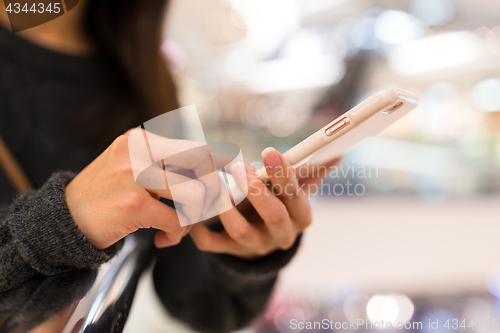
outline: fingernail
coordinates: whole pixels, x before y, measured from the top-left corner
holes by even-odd
[[[238,179],[242,178],[246,176],[246,170],[245,166],[242,162],[238,162],[234,164],[233,164],[231,168],[231,172],[232,176],[236,179]]]
[[[267,169],[268,168],[274,171],[281,169],[283,165],[280,157],[278,153],[274,148],[270,147],[268,147],[261,154]]]

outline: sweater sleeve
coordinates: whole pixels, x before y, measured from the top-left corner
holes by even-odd
[[[120,242],[104,250],[98,250],[87,240],[74,221],[67,206],[64,193],[67,184],[76,174],[69,172],[59,172],[53,174],[49,180],[38,190],[25,192],[18,196],[10,207],[4,207],[0,209],[0,294],[22,284],[37,274],[48,276],[70,271],[74,269],[93,269],[112,258],[121,246]]]
[[[204,252],[199,251],[189,237],[185,237],[179,245],[174,247],[160,250],[153,273],[155,288],[159,297],[169,313],[201,332],[215,332],[219,333],[230,332],[246,326],[259,315],[263,312],[271,294],[279,272],[294,256],[298,248],[301,236],[299,236],[292,248],[286,251],[278,251],[256,260],[247,260],[228,255],[223,255]]]
[[[18,287],[5,292],[0,299],[0,317],[9,318],[11,326],[18,326],[18,332],[29,332],[38,326],[56,315],[75,302],[83,298],[92,286],[97,276],[98,270],[75,270],[66,273],[48,277],[38,275]]]

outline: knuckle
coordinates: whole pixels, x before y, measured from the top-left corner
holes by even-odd
[[[194,240],[195,243],[197,247],[200,251],[208,251],[211,249],[210,242],[208,239],[202,238],[200,239],[198,239]]]
[[[284,238],[279,247],[282,250],[287,250],[291,248],[294,244],[296,239],[296,236],[294,235],[289,235],[288,237]]]
[[[178,235],[176,234],[172,236],[172,243],[173,245],[177,245],[181,242],[183,237],[182,238],[182,234]]]
[[[184,232],[184,228],[180,226],[169,226],[167,234],[168,234],[168,237],[171,241],[173,245],[175,245],[179,244],[182,240]]]
[[[120,151],[126,148],[128,149],[128,141],[129,135],[123,134],[122,134],[115,139],[111,145],[112,151]]]
[[[263,256],[269,254],[272,250],[271,246],[265,244],[260,246],[259,246],[256,251],[256,252],[259,256]]]
[[[128,136],[135,130],[137,129],[135,128],[131,128],[129,129],[122,135],[127,136]]]
[[[133,174],[130,162],[129,160],[121,162],[112,164],[111,167],[111,171],[114,176],[119,178],[120,179],[126,179],[129,177],[133,177]]]
[[[293,169],[291,167],[289,168],[285,168],[283,169],[283,173],[281,178],[283,183],[288,184],[288,183],[292,183],[295,181],[295,177]]]
[[[182,235],[185,229],[185,227],[181,227],[177,219],[173,219],[169,224],[168,222],[168,230],[169,234],[171,234],[175,237],[179,236],[183,236]]]
[[[287,221],[288,217],[288,213],[286,209],[283,204],[283,206],[279,208],[276,208],[274,212],[270,218],[268,222],[271,226],[276,227],[280,226]]]
[[[301,224],[303,227],[303,229],[305,229],[311,225],[313,221],[312,215],[310,211],[309,211],[304,218]]]
[[[251,235],[250,231],[250,227],[246,225],[241,225],[233,231],[233,236],[236,240],[241,241],[249,240],[248,239]]]
[[[129,139],[128,141],[129,136],[124,134],[119,136],[111,143],[111,144],[106,151],[108,153],[108,157],[112,160],[114,160],[118,159],[126,154],[127,156],[129,153]]]
[[[299,195],[299,191],[297,182],[295,181],[287,184],[284,191],[285,195],[292,197],[296,197]]]
[[[201,182],[197,181],[191,181],[191,187],[192,185],[191,192],[191,197],[193,201],[197,203],[201,203],[204,201],[206,193],[206,189],[205,187]]]
[[[146,200],[147,200],[149,195],[146,191],[142,190],[134,190],[126,193],[126,194],[122,200],[120,200],[125,207],[126,210],[130,212],[136,212],[142,208],[145,204]]]
[[[262,188],[261,190],[262,184],[260,183],[262,183],[259,179],[255,179],[253,178],[248,181],[248,194],[250,194],[256,196],[261,194],[262,192]]]

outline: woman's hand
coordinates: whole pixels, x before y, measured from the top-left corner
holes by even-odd
[[[208,186],[202,182],[190,179],[175,188],[175,201],[183,203],[183,211],[179,212],[159,201],[159,197],[172,199],[172,194],[168,186],[164,189],[146,189],[136,185],[129,150],[130,146],[136,138],[132,136],[133,130],[117,138],[107,149],[68,184],[65,194],[69,209],[77,225],[90,242],[98,249],[107,248],[127,235],[141,228],[154,228],[164,231],[156,233],[155,240],[156,247],[164,247],[178,244],[191,227],[180,227],[198,221],[202,206],[206,206],[217,197],[220,189],[220,182],[216,176],[214,186]],[[148,134],[149,144],[155,144],[161,151],[155,151],[160,156],[169,156],[181,152],[192,151],[203,144],[182,140],[174,140]],[[200,163],[200,157],[189,158],[189,154],[179,160],[179,167],[196,171]],[[140,132],[136,140],[144,140]],[[205,182],[211,182],[205,175]],[[151,164],[150,158],[145,164]],[[160,176],[163,171],[160,166]],[[181,174],[174,177],[183,177]]]
[[[308,194],[309,184],[318,183],[325,175],[329,167],[337,163],[338,159],[332,161],[322,168],[318,168],[319,172],[311,173],[313,177],[304,178],[298,181],[292,168],[279,152],[269,147],[263,153],[264,164],[271,181],[271,187],[266,186],[256,175],[252,168],[242,163],[234,165],[231,171],[239,188],[243,191],[248,190],[247,199],[235,208],[231,209],[218,216],[225,230],[221,232],[213,232],[203,223],[197,223],[190,232],[190,236],[200,250],[218,253],[224,253],[250,259],[265,255],[279,249],[288,250],[294,243],[298,234],[308,227],[312,223],[311,210],[308,201]]]

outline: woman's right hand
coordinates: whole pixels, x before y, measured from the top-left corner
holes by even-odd
[[[68,207],[77,225],[90,242],[98,249],[107,248],[129,234],[141,228],[154,228],[162,230],[155,235],[155,243],[157,247],[164,247],[178,244],[189,231],[190,227],[181,227],[181,219],[183,226],[195,222],[201,212],[197,209],[187,209],[184,214],[179,212],[159,201],[159,197],[167,198],[172,200],[172,194],[168,186],[164,189],[146,189],[137,185],[135,181],[129,151],[129,137],[132,130],[119,137],[98,157],[91,163],[67,185],[65,194]],[[197,206],[207,206],[217,197],[220,189],[220,180],[216,179],[209,179],[205,176],[202,181],[192,179],[175,192],[175,200],[182,203],[183,207],[193,203]],[[163,156],[168,156],[204,145],[197,142],[182,140],[176,140],[155,136],[157,147],[161,147]],[[182,158],[180,167],[196,171],[200,164],[199,158]],[[186,202],[182,202],[185,197]]]

